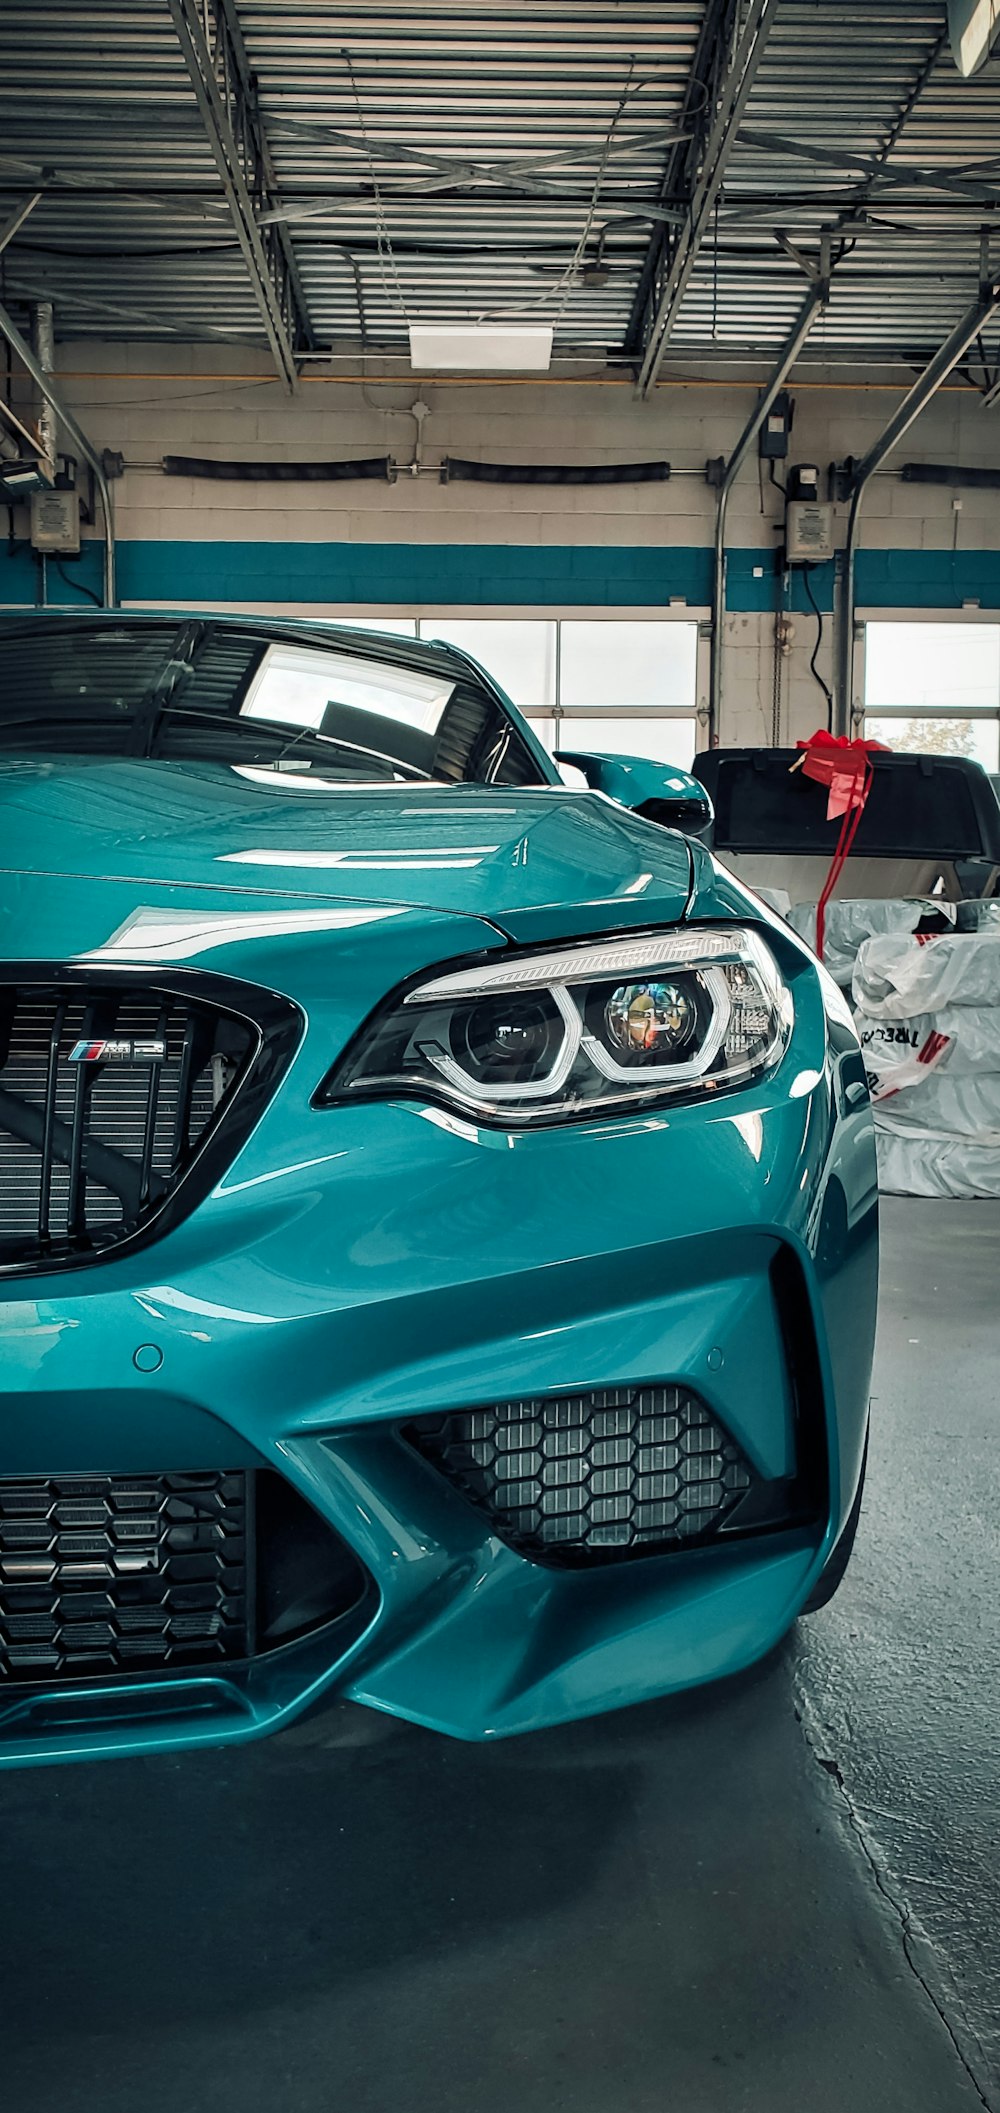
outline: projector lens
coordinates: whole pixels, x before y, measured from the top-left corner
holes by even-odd
[[[605,1006],[605,1024],[609,1045],[621,1061],[662,1063],[681,1056],[693,1040],[697,1025],[697,1008],[693,996],[677,981],[621,985],[615,989]]]
[[[458,1014],[452,1025],[452,1054],[478,1084],[524,1083],[546,1075],[566,1034],[561,1016],[547,991],[526,996],[515,993],[489,998]]]

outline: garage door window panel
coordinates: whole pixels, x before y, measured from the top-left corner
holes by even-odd
[[[560,680],[559,702],[564,713],[582,709],[605,712],[626,707],[692,713],[696,682],[697,627],[693,624],[652,621],[623,622],[566,620],[561,626]]]
[[[557,661],[557,625],[553,620],[450,619],[430,617],[421,620],[420,633],[424,641],[440,639],[475,657],[520,709],[528,713],[553,706],[556,699]]]
[[[872,622],[865,627],[865,723],[867,735],[895,750],[965,756],[978,762],[993,775],[1000,769],[1000,625],[986,623]]]

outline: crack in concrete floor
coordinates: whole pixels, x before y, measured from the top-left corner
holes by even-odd
[[[1000,1427],[997,1380],[997,1284],[1000,1280],[1000,1205],[883,1198],[883,1269],[868,1478],[855,1556],[832,1606],[799,1626],[794,1682],[809,1750],[838,1788],[847,1819],[877,1886],[898,1920],[908,1963],[933,2002],[987,2113],[1000,2113],[1000,1947],[995,1906],[1000,1886],[1000,1604],[995,1586],[1000,1560]]]
[[[821,1750],[825,1742],[824,1731],[798,1674],[795,1681],[796,1716],[812,1758],[837,1788],[850,1832],[856,1838],[878,1892],[898,1922],[904,1958],[945,2031],[985,2113],[1000,2113],[1000,2095],[991,2095],[988,2055],[968,2016],[952,1976],[938,1946],[931,1939],[896,1880],[880,1841],[862,1816],[839,1761]]]

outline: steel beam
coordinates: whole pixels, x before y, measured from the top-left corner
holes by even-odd
[[[474,190],[485,186],[502,194],[578,199],[578,193],[567,193],[558,171],[593,160],[598,150],[592,140],[586,147],[544,153],[506,161],[470,161],[380,138],[374,150],[365,137],[322,124],[283,116],[271,123],[271,136],[336,147],[384,162],[397,162],[414,171],[414,181],[401,191],[384,181],[380,186],[383,196],[424,197],[452,190]],[[649,152],[652,148],[689,140],[692,134],[673,125],[661,131],[618,135],[613,145],[612,160],[617,161],[630,152]],[[299,217],[299,202],[258,217],[258,225]],[[315,202],[306,202],[306,211],[316,211]]]
[[[153,329],[157,338],[204,339],[211,342],[221,341],[228,345],[244,345],[258,349],[260,341],[248,332],[238,332],[218,326],[195,326],[151,316],[148,310],[135,308],[104,298],[81,294],[74,290],[71,307],[148,330]],[[15,259],[10,278],[16,273],[16,289],[10,284],[7,291],[32,302],[51,300],[57,297],[59,290],[53,280],[32,274],[27,277]]]
[[[0,228],[0,254],[7,248],[42,197],[42,191],[36,191],[24,199],[9,218]]]
[[[690,196],[716,99],[719,81],[726,68],[726,55],[731,51],[740,0],[707,0],[678,121],[691,128],[691,138],[682,144],[672,144],[665,161],[658,192],[659,203],[679,197]],[[674,208],[658,215],[661,224],[650,238],[633,299],[625,337],[625,351],[641,355],[648,316],[665,258],[671,253],[665,221],[684,226],[687,214]]]
[[[258,228],[257,213],[276,203],[269,157],[236,22],[227,0],[168,0],[170,11],[278,372],[289,392],[295,389],[298,376],[296,352],[312,339],[287,238],[279,227]]]
[[[723,642],[726,590],[726,522],[729,496],[741,468],[786,381],[816,319],[829,300],[830,276],[829,235],[823,232],[819,273],[811,278],[798,316],[783,346],[770,379],[725,466],[717,502],[714,553],[708,734],[710,747],[717,740],[722,700]]]
[[[61,396],[52,375],[48,373],[30,345],[22,335],[4,306],[0,303],[0,332],[31,377],[39,391],[80,454],[91,465],[100,497],[104,524],[104,600],[107,607],[114,607],[116,600],[116,556],[112,504],[102,457],[90,442]]]
[[[831,149],[799,143],[785,135],[746,126],[740,136],[741,146],[822,167],[856,171],[866,179],[861,192],[852,186],[851,201],[859,206],[885,193],[909,189],[953,192],[973,202],[997,203],[996,193],[984,193],[982,185],[966,178],[968,173],[964,168],[943,166],[936,170],[912,165],[895,172],[885,168],[883,156],[872,156],[846,146],[842,149]]]
[[[3,189],[8,190],[16,187],[15,179],[21,179],[33,187],[38,185],[37,198],[66,189],[88,192],[95,196],[119,198],[175,214],[195,218],[201,223],[220,225],[228,232],[229,216],[225,201],[221,199],[206,201],[180,196],[173,190],[137,189],[87,172],[59,169],[0,152],[0,172],[10,172],[10,181],[4,180]]]
[[[297,200],[269,209],[258,218],[258,225],[263,228],[276,224],[293,225],[340,214],[345,203],[367,202],[372,196],[370,185],[331,191],[324,196]],[[676,226],[685,222],[686,215],[680,208],[663,206],[655,200],[648,201],[629,195],[629,211],[620,213],[612,206],[602,211],[601,227],[612,229],[648,223]],[[510,197],[516,200],[520,209],[557,204],[587,207],[593,194],[545,189],[518,185],[511,188]],[[381,197],[393,201],[421,200],[433,194],[419,187],[402,189],[380,185]],[[398,240],[394,244],[397,255],[406,253],[406,244]],[[470,188],[466,187],[457,195],[464,199]],[[492,192],[490,202],[504,194]],[[490,249],[476,254],[494,254]]]
[[[882,433],[852,473],[852,491],[843,564],[835,726],[837,733],[848,734],[852,725],[855,648],[855,561],[861,513],[867,484],[908,431],[992,317],[1000,310],[1000,278],[985,271],[985,258],[978,297],[935,354],[888,421]]]
[[[713,122],[689,200],[687,219],[676,241],[644,348],[638,376],[639,393],[647,396],[656,383],[662,361],[704,239],[760,63],[779,0],[751,0],[732,62],[722,82]]]

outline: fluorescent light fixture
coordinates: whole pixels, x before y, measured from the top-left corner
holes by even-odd
[[[409,324],[411,367],[418,372],[484,372],[497,371],[546,372],[552,361],[553,326],[440,326]]]
[[[1000,32],[1000,0],[948,0],[949,33],[953,58],[960,73],[965,77],[973,75],[985,62]]]

